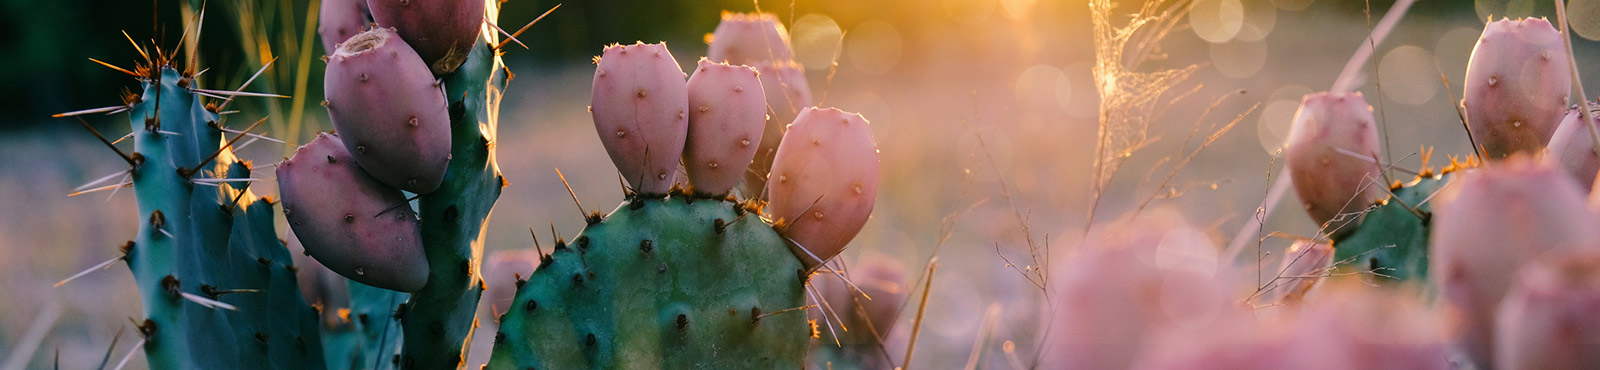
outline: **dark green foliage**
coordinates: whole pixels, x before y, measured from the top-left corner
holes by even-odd
[[[1421,178],[1400,188],[1392,189],[1393,196],[1384,203],[1371,209],[1357,227],[1346,233],[1337,233],[1333,245],[1335,250],[1334,261],[1339,272],[1372,272],[1387,280],[1424,281],[1428,278],[1429,228],[1428,220],[1432,214],[1432,198],[1451,180],[1449,173],[1437,176]]]
[[[675,196],[663,199],[635,199],[623,204],[604,219],[590,225],[569,243],[561,243],[526,282],[521,282],[511,309],[502,316],[489,369],[598,369],[621,368],[710,369],[792,369],[802,367],[812,329],[802,309],[766,315],[806,304],[801,263],[788,250],[785,240],[755,214],[744,212],[731,202]]]
[[[350,298],[350,306],[347,315],[342,315],[340,322],[324,325],[322,331],[326,363],[330,370],[348,369],[353,370],[383,370],[395,368],[394,356],[398,354],[401,341],[399,319],[393,315],[398,306],[408,300],[408,294],[369,286],[352,281],[347,281]]]

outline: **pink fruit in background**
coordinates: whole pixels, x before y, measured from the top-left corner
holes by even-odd
[[[362,168],[385,184],[415,193],[430,193],[441,184],[450,156],[450,125],[447,104],[441,90],[414,51],[389,28],[376,28],[356,35],[342,44],[328,59],[324,89],[329,116],[345,146]]]
[[[318,29],[325,54],[331,54],[337,49],[337,45],[353,36],[370,28],[372,22],[366,0],[326,0],[321,2]]]
[[[1323,232],[1336,233],[1357,221],[1359,217],[1350,213],[1364,209],[1383,197],[1386,185],[1382,179],[1381,169],[1374,161],[1380,157],[1376,123],[1371,108],[1360,93],[1333,93],[1323,92],[1305,96],[1294,119],[1286,149],[1288,172],[1302,203],[1314,222],[1323,226]]]
[[[788,32],[780,21],[772,13],[735,13],[724,11],[721,17],[721,21],[710,37],[706,58],[714,62],[724,62],[735,65],[755,65],[761,62],[788,61],[792,58]]]
[[[1441,302],[1455,314],[1460,343],[1475,363],[1485,367],[1492,363],[1493,323],[1501,300],[1510,286],[1518,266],[1544,253],[1588,246],[1600,237],[1596,230],[1597,220],[1584,205],[1584,193],[1561,170],[1540,165],[1527,156],[1514,156],[1482,168],[1457,173],[1456,177],[1437,199],[1432,218],[1429,274],[1438,286]]]
[[[664,43],[646,44],[641,42],[633,45],[613,45],[606,47],[598,61],[593,81],[592,102],[590,108],[596,128],[608,154],[622,175],[638,192],[646,194],[665,194],[672,187],[688,131],[688,98],[684,73]]]
[[[1490,159],[1500,159],[1516,152],[1535,153],[1544,147],[1566,112],[1568,96],[1572,87],[1568,59],[1559,32],[1541,17],[1515,20],[1505,19],[1488,23],[1474,48],[1467,70],[1462,104],[1467,122],[1476,142]]]
[[[384,184],[362,170],[335,135],[320,134],[314,140],[298,149],[293,157],[280,163],[276,171],[285,215],[292,230],[307,252],[328,268],[348,278],[367,285],[405,292],[421,290],[429,274],[428,263],[423,253],[418,219],[399,190]]]
[[[767,117],[760,145],[755,156],[755,161],[745,177],[745,188],[748,197],[755,197],[764,187],[771,168],[774,155],[784,135],[787,125],[795,120],[799,113],[813,104],[808,82],[805,77],[804,67],[794,62],[778,62],[774,63],[760,63],[756,65],[767,102]]]
[[[1271,270],[1274,274],[1284,278],[1273,288],[1258,299],[1263,304],[1285,304],[1297,302],[1303,298],[1308,291],[1324,280],[1324,276],[1331,273],[1334,253],[1333,247],[1325,241],[1316,242],[1305,240],[1296,240],[1286,250],[1278,268]]]
[[[1594,151],[1594,141],[1588,128],[1580,124],[1580,113],[1575,106],[1569,109],[1549,142],[1548,151],[1542,160],[1565,169],[1586,191],[1590,190],[1600,169],[1600,159]],[[1596,121],[1594,114],[1600,114],[1600,105],[1589,103],[1591,122]]]
[[[465,60],[469,50],[476,43],[486,15],[486,3],[482,0],[368,0],[372,17],[380,27],[394,27],[405,41],[413,47],[434,74],[441,75],[454,72]]]
[[[790,126],[785,138],[778,148],[767,187],[770,198],[770,214],[781,223],[780,232],[822,261],[811,258],[804,253],[796,253],[808,267],[815,266],[839,253],[864,225],[874,206],[879,184],[879,161],[877,148],[866,119],[858,114],[835,109],[806,108]]]
[[[683,156],[688,177],[697,192],[711,194],[723,194],[728,192],[744,175],[755,155],[762,138],[766,116],[766,98],[755,69],[747,66],[735,66],[702,59],[687,84],[689,111],[689,133]]]
[[[1600,316],[1600,255],[1593,249],[1583,253],[1555,254],[1524,264],[1511,289],[1501,304],[1495,335],[1495,368],[1503,370],[1529,370],[1600,369],[1600,322],[1594,319]]]

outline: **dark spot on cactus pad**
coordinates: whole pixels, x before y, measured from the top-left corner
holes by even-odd
[[[448,112],[451,118],[450,121],[453,123],[462,122],[466,109],[464,102],[459,100],[453,102],[449,105]]]
[[[750,311],[751,313],[751,323],[755,323],[759,321],[762,312],[759,307],[752,307]]]
[[[395,320],[403,319],[406,315],[408,311],[409,306],[404,303],[398,304],[395,310],[391,315]]]
[[[597,343],[596,337],[592,332],[586,336],[585,345],[587,347],[594,347]]]
[[[202,284],[200,289],[202,293],[206,295],[209,299],[217,299],[220,295],[215,287],[211,285],[207,284]]]
[[[645,239],[640,242],[639,248],[641,252],[646,254],[650,253],[653,249],[653,240]]]
[[[658,270],[658,274],[664,274],[666,273],[668,269],[668,265],[664,262],[663,262],[659,265]]]
[[[265,258],[257,258],[257,262],[264,267],[269,266],[271,261]]]
[[[357,319],[363,326],[368,325],[369,325],[369,315],[365,313],[361,313],[357,315]]]
[[[506,334],[503,332],[497,332],[494,339],[494,343],[498,345],[504,343],[506,338]]]
[[[145,162],[145,158],[142,154],[137,152],[130,153],[130,159],[134,164],[135,168],[141,165]]]
[[[267,345],[269,339],[269,335],[265,333],[259,332],[255,332],[253,336],[257,343],[264,346]]]
[[[580,250],[586,250],[589,248],[590,240],[587,235],[579,235],[575,240]]]
[[[459,217],[459,211],[455,205],[449,205],[444,212],[445,221],[452,223],[456,222]]]
[[[524,309],[530,312],[536,311],[538,308],[538,301],[531,299],[524,304]]]
[[[472,267],[470,259],[463,259],[459,265],[459,268],[464,275],[468,276],[472,276],[472,271],[471,267]]]
[[[160,285],[162,289],[175,298],[180,295],[181,282],[174,276],[169,274],[162,279]]]
[[[136,323],[136,329],[144,339],[149,340],[154,337],[158,330],[156,322],[150,319],[146,319],[141,323]]]
[[[713,224],[714,228],[714,232],[719,235],[724,233],[728,225],[723,219],[719,218],[714,220]]]
[[[135,246],[135,242],[131,240],[125,241],[125,243],[118,247],[119,252],[123,255],[123,259],[126,260],[128,259],[128,255],[132,252]]]
[[[590,270],[586,272],[586,273],[589,280],[593,280],[595,279],[595,275],[594,271]]]
[[[555,248],[557,251],[566,250],[568,249],[565,240],[558,237],[555,244]]]
[[[579,273],[574,273],[572,279],[574,287],[582,287],[584,280],[583,274]]]
[[[527,280],[521,277],[520,274],[514,274],[515,283],[514,283],[516,288],[520,289],[521,288],[526,284]]]
[[[598,211],[597,211],[588,215],[585,220],[588,226],[592,226],[603,222],[604,218],[604,214]]]
[[[737,316],[737,310],[732,308],[731,308],[727,311],[729,312],[729,316]]]
[[[442,321],[439,320],[435,320],[430,323],[428,328],[429,334],[438,337],[443,336],[445,329]]]
[[[155,229],[162,229],[164,226],[166,221],[163,212],[159,210],[154,210],[151,215],[149,221],[150,226]]]

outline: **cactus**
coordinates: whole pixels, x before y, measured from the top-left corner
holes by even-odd
[[[743,177],[754,157],[762,139],[766,100],[756,69],[746,66],[734,66],[702,59],[687,84],[689,111],[689,136],[684,148],[683,158],[687,174],[696,192],[712,195],[720,195],[729,192]]]
[[[1381,280],[1401,281],[1424,280],[1429,275],[1430,237],[1431,218],[1435,211],[1431,199],[1443,188],[1448,185],[1458,169],[1453,165],[1442,170],[1437,174],[1426,173],[1390,191],[1392,195],[1369,206],[1360,225],[1334,238],[1333,242],[1335,267],[1341,272],[1368,274]]]
[[[1585,191],[1590,191],[1597,175],[1600,171],[1600,158],[1595,151],[1595,143],[1588,128],[1580,124],[1580,113],[1577,106],[1573,106],[1568,111],[1550,140],[1547,154],[1541,159],[1550,164],[1565,169]],[[1590,102],[1588,106],[1593,120],[1593,114],[1600,114],[1600,105]]]
[[[321,2],[319,10],[319,20],[318,31],[323,48],[326,53],[332,55],[338,48],[338,44],[357,34],[369,29],[372,21],[366,0],[327,0]]]
[[[1496,320],[1494,356],[1496,369],[1513,370],[1538,369],[1589,369],[1600,368],[1600,354],[1593,350],[1595,345],[1600,342],[1600,327],[1592,320],[1600,303],[1600,257],[1591,244],[1583,253],[1551,255],[1524,265],[1501,306]]]
[[[415,193],[428,193],[438,188],[450,157],[450,122],[445,97],[422,61],[407,43],[402,41],[394,29],[379,27],[356,35],[342,43],[328,59],[324,88],[329,116],[343,143],[360,167],[385,184]]]
[[[1500,159],[1517,152],[1536,153],[1546,145],[1563,117],[1572,85],[1568,55],[1561,40],[1562,35],[1544,19],[1527,18],[1515,20],[1505,19],[1488,23],[1474,48],[1467,70],[1462,104],[1469,129],[1488,159]]]
[[[717,28],[708,38],[708,59],[714,62],[725,62],[731,65],[747,65],[758,69],[766,98],[768,118],[755,158],[755,163],[745,175],[741,191],[743,195],[764,200],[763,191],[775,154],[787,127],[804,108],[812,106],[812,98],[804,67],[793,60],[788,31],[774,15],[769,13],[740,13],[724,12]]]
[[[405,42],[413,47],[433,73],[441,76],[455,72],[469,57],[478,42],[485,20],[493,21],[497,17],[498,5],[488,6],[486,1],[470,0],[368,0],[372,17],[378,26],[396,28]]]
[[[1303,205],[1314,221],[1327,231],[1336,235],[1346,231],[1348,226],[1359,222],[1360,216],[1351,212],[1360,210],[1378,200],[1382,195],[1382,172],[1376,161],[1379,154],[1377,128],[1371,108],[1360,93],[1319,93],[1306,96],[1295,116],[1286,150],[1289,174]]]
[[[873,209],[878,188],[878,153],[866,120],[859,115],[834,109],[807,108],[795,120],[778,149],[767,184],[772,216],[776,217],[779,230],[799,249],[796,254],[810,258],[802,258],[808,268],[822,263],[842,251],[846,243],[859,232]]]
[[[663,44],[608,45],[596,64],[592,110],[596,129],[618,169],[638,189],[611,213],[587,215],[588,226],[569,243],[560,239],[527,281],[520,281],[510,308],[501,318],[489,369],[560,368],[800,368],[815,327],[807,325],[806,285],[814,269],[801,261],[830,258],[864,224],[876,190],[877,153],[864,118],[835,110],[817,111],[818,122],[798,122],[794,125],[805,128],[801,145],[781,146],[778,156],[798,164],[811,163],[848,169],[843,176],[827,177],[795,167],[787,194],[823,194],[860,184],[862,190],[821,205],[837,215],[806,229],[768,225],[760,201],[734,202],[732,196],[689,192],[682,188],[661,189],[673,184],[672,171],[685,144],[726,142],[740,137],[718,129],[685,131],[683,112],[690,106],[681,72]],[[693,95],[700,106],[734,109],[752,99],[717,78],[696,78]],[[730,116],[690,116],[712,125],[752,128],[760,117],[744,112]],[[730,185],[726,176],[693,176],[689,186],[717,190]],[[802,239],[835,249],[832,253],[811,255],[794,245]],[[696,75],[728,72],[743,74],[749,70],[704,63]],[[812,147],[823,135],[829,135],[826,146]],[[636,169],[650,176],[628,177]],[[714,87],[702,94],[702,84]]]

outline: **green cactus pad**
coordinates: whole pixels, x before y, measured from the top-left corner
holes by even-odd
[[[1368,211],[1358,227],[1347,233],[1341,233],[1334,241],[1334,262],[1339,272],[1373,272],[1383,280],[1415,281],[1426,281],[1428,272],[1429,220],[1432,214],[1432,199],[1450,180],[1451,176],[1447,173],[1435,176],[1423,177],[1401,187],[1391,190],[1393,196]],[[1415,213],[1406,207],[1414,207]]]
[[[591,218],[591,224],[570,243],[562,243],[526,281],[520,283],[512,308],[502,316],[489,369],[665,368],[670,369],[792,369],[802,367],[812,330],[802,309],[761,316],[806,305],[801,262],[791,254],[785,240],[757,215],[745,212],[732,202],[674,196],[662,199],[635,199],[624,203],[605,219]]]

